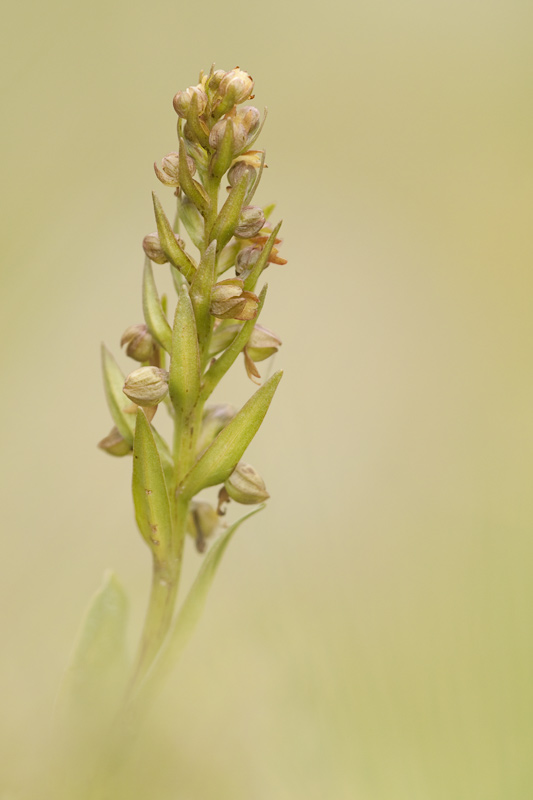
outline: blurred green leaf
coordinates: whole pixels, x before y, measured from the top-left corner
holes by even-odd
[[[128,613],[128,603],[123,589],[113,571],[108,571],[104,576],[102,585],[91,600],[79,632],[57,697],[54,714],[56,725],[63,734],[81,737],[97,734],[114,715],[123,697],[129,664],[126,646],[126,633]]]
[[[196,578],[183,604],[169,633],[167,641],[147,678],[145,685],[141,687],[140,694],[145,701],[147,696],[156,691],[162,686],[165,679],[176,663],[182,651],[188,642],[204,610],[208,594],[223,556],[233,536],[242,523],[266,507],[261,505],[230,526],[212,546],[206,555]]]
[[[167,487],[159,454],[155,442],[152,430],[143,410],[139,408],[137,415],[133,452],[133,475],[132,488],[136,520],[141,534],[158,559],[163,559],[168,551],[172,536],[172,522]]]

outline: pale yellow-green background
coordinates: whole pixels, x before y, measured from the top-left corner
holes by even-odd
[[[149,555],[134,527],[129,490],[129,461],[109,459],[94,446],[110,427],[99,371],[99,343],[104,340],[118,353],[121,332],[140,318],[141,238],[154,228],[149,191],[157,187],[151,164],[176,146],[172,94],[196,81],[201,67],[245,67],[256,80],[256,104],[270,108],[262,140],[269,166],[257,199],[277,202],[288,266],[269,269],[270,294],[262,321],[280,334],[285,344],[275,361],[286,373],[271,411],[249,454],[273,495],[267,510],[238,534],[221,569],[202,623],[168,689],[149,736],[130,765],[123,797],[148,800],[527,800],[533,796],[533,697],[532,288],[531,265],[533,8],[527,0],[332,0],[323,3],[163,2],[36,0],[4,6],[2,22],[2,238],[1,545],[0,799],[39,798],[39,777],[51,703],[81,615],[106,566],[116,568],[132,600],[131,647],[141,622],[149,581]],[[252,389],[240,368],[220,386],[219,399],[241,403]],[[187,581],[200,561],[190,548]],[[155,753],[164,752],[169,768],[156,769]],[[158,188],[169,210],[172,192]]]

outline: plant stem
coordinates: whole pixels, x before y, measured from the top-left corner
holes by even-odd
[[[179,565],[173,559],[171,563],[162,563],[154,559],[153,563],[152,582],[150,597],[135,666],[130,683],[128,694],[132,691],[137,684],[141,681],[152,663],[168,631],[172,618],[179,581]]]
[[[136,661],[126,698],[127,703],[145,676],[158,654],[164,642],[172,621],[178,591],[189,510],[189,498],[180,497],[179,486],[195,461],[197,439],[200,431],[205,400],[201,394],[189,415],[175,420],[173,455],[174,465],[174,474],[169,493],[173,519],[173,537],[170,556],[163,562],[154,557],[151,592]],[[218,207],[219,179],[206,176],[206,187],[211,201],[211,205],[205,223],[202,254],[209,244],[210,233],[217,215]],[[209,352],[211,334],[202,345],[201,362],[205,363],[205,353]]]

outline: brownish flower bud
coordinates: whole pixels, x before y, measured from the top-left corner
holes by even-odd
[[[258,301],[258,297],[254,294],[243,289],[244,285],[243,281],[239,279],[229,279],[216,284],[212,292],[211,298],[210,313],[214,316],[221,319],[232,319],[247,320],[255,318],[257,313]]]
[[[132,450],[129,444],[125,441],[116,427],[114,426],[109,434],[98,443],[98,447],[111,455],[120,457],[130,454]]]
[[[214,150],[218,149],[224,137],[228,122],[228,118],[223,118],[216,123],[211,130],[209,137],[209,145]],[[233,153],[238,153],[245,147],[247,139],[247,133],[242,124],[237,124],[233,121]]]
[[[193,500],[190,505],[190,511],[187,526],[187,531],[195,540],[196,547],[199,552],[205,552],[206,540],[210,538],[215,534],[220,522],[219,516],[215,510],[208,502]]]
[[[208,98],[201,84],[196,86],[192,86],[183,91],[179,91],[174,97],[173,101],[173,105],[176,112],[180,117],[186,119],[189,111],[192,95],[196,93],[198,100],[198,111],[201,115],[207,106]]]
[[[168,259],[164,253],[160,243],[159,237],[157,231],[144,237],[143,242],[143,249],[148,258],[156,263],[161,264],[167,263]],[[175,233],[174,235],[178,244],[182,250],[186,247],[184,243]]]
[[[267,500],[270,496],[266,489],[265,483],[257,471],[250,465],[240,461],[234,471],[226,481],[224,487],[230,498],[241,504],[256,504]]]
[[[165,156],[162,160],[161,168],[154,162],[154,170],[159,180],[165,185],[171,187],[179,187],[179,154],[176,152],[171,152]],[[194,176],[196,169],[196,165],[193,159],[187,155],[186,158],[190,173]]]
[[[127,345],[126,352],[128,356],[139,362],[149,361],[154,351],[154,341],[145,324],[138,324],[128,327],[123,334],[120,342],[121,346]]]
[[[246,132],[246,136],[252,136],[260,125],[260,118],[261,116],[259,110],[253,106],[245,106],[239,109],[235,108],[230,113],[233,119],[234,125],[239,125],[243,127]]]
[[[259,259],[262,250],[256,246],[252,245],[244,248],[239,252],[236,259],[235,269],[236,275],[244,279],[245,279]]]
[[[219,83],[217,91],[218,95],[223,98],[231,95],[232,104],[239,104],[245,101],[253,94],[254,82],[251,76],[237,67],[227,72],[222,78]]]
[[[261,230],[265,223],[265,217],[263,211],[260,207],[252,206],[245,206],[242,210],[239,223],[235,230],[235,236],[246,239],[251,238],[257,234]]]
[[[228,172],[227,178],[230,188],[239,183],[244,173],[247,172],[249,177],[249,181],[248,185],[250,185],[256,174],[256,169],[249,164],[243,161],[235,161]]]
[[[133,371],[126,379],[123,389],[125,395],[135,403],[140,406],[154,406],[163,400],[168,391],[168,381],[169,375],[167,371],[153,366],[145,366]]]

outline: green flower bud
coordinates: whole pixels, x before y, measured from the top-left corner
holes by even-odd
[[[260,207],[252,206],[247,206],[242,209],[239,223],[235,230],[234,235],[238,237],[247,239],[256,236],[265,224],[265,217],[263,211]]]
[[[138,324],[129,327],[123,334],[120,342],[121,346],[127,345],[126,352],[128,356],[139,362],[148,361],[152,356],[154,349],[154,341],[145,324]]]
[[[109,434],[98,443],[98,447],[111,455],[119,457],[131,454],[132,449],[122,436],[115,425]]]
[[[220,518],[216,511],[208,502],[192,500],[190,506],[190,511],[187,524],[187,531],[195,540],[196,545],[198,552],[205,552],[206,540],[212,537],[215,533],[220,523]]]
[[[254,362],[259,362],[268,358],[277,352],[282,343],[278,336],[267,328],[257,324],[253,329],[247,344],[246,349],[249,356]]]
[[[243,462],[239,462],[233,472],[224,484],[224,488],[230,498],[241,504],[255,504],[263,502],[269,498],[263,479],[252,466]]]
[[[180,117],[186,119],[188,114],[193,93],[197,95],[198,107],[198,113],[202,114],[207,105],[208,99],[206,94],[201,84],[200,85],[188,87],[186,90],[177,92],[173,100],[173,105],[176,112]]]
[[[208,447],[220,432],[236,414],[236,409],[232,406],[228,404],[219,404],[215,405],[207,406],[204,412],[202,420],[202,425],[197,444],[197,451],[199,455]]]
[[[214,316],[221,319],[232,319],[247,320],[252,319],[257,315],[258,297],[254,294],[243,290],[243,281],[239,279],[229,279],[216,284],[212,291],[210,309],[210,313]]]
[[[162,369],[152,366],[143,366],[128,375],[124,384],[123,389],[124,394],[135,403],[140,406],[154,406],[163,400],[168,391],[168,385],[169,373]]]
[[[144,237],[142,245],[145,253],[151,261],[160,264],[167,263],[169,260],[162,249],[158,233],[154,232]],[[175,234],[173,234],[180,249],[184,251],[185,243]]]

